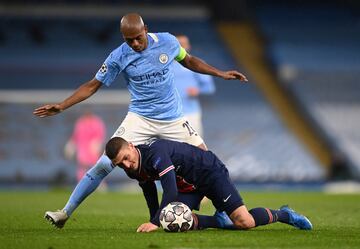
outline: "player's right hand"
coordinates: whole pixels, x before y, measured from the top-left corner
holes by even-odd
[[[43,117],[45,117],[55,115],[61,112],[62,110],[60,104],[47,104],[49,105],[42,106],[38,108],[35,109],[33,113],[35,115],[42,118]]]

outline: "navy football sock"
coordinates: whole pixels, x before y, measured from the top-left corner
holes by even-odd
[[[255,225],[258,226],[265,225],[279,221],[280,222],[284,223],[288,223],[289,221],[289,215],[285,212],[281,210],[273,210],[271,209],[258,207],[253,209],[249,210],[249,212],[253,217],[255,221]]]
[[[195,214],[193,214],[194,221],[193,225],[192,230],[200,230],[208,228],[219,228],[219,224],[216,217],[214,216],[210,216]]]
[[[289,214],[286,212],[282,210],[274,210],[277,212],[278,220],[279,222],[289,224]]]

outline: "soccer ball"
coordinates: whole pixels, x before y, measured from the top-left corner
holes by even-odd
[[[160,214],[160,221],[161,225],[165,231],[170,232],[181,232],[188,231],[191,227],[193,223],[193,218],[192,213],[189,207],[183,203],[179,202],[172,202],[167,205],[167,206],[163,208]]]

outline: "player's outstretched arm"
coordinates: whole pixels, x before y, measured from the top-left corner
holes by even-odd
[[[227,71],[222,71],[210,65],[198,58],[189,54],[187,54],[184,59],[179,62],[185,67],[191,70],[199,73],[211,75],[215,76],[220,77],[226,80],[233,80],[248,81],[245,75],[235,70]]]
[[[102,86],[102,82],[98,81],[95,77],[93,79],[83,84],[69,97],[60,103],[54,104],[48,104],[35,109],[33,113],[35,115],[39,117],[45,117],[55,115],[76,104],[88,98],[92,95]]]

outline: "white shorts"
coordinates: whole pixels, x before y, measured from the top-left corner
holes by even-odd
[[[184,118],[182,117],[178,119],[170,121],[162,121],[146,118],[140,115],[130,112],[128,113],[123,121],[112,137],[121,137],[128,141],[133,143],[134,145],[150,143],[152,140],[157,138],[166,139],[182,142],[185,142],[193,145],[198,146],[204,143],[202,138],[198,134],[191,126],[189,122]]]

